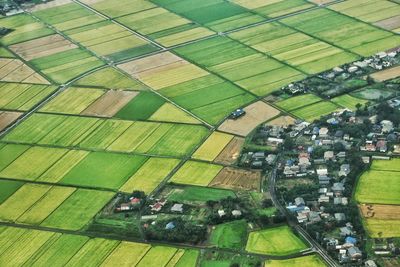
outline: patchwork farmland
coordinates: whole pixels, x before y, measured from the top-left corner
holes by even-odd
[[[23,6],[15,12],[0,14],[0,266],[131,266],[146,267],[229,266],[236,264],[243,266],[324,266],[331,263],[309,244],[275,207],[268,190],[268,171],[239,166],[242,151],[249,150],[249,139],[258,125],[292,125],[299,119],[310,123],[325,115],[346,108],[354,111],[380,97],[396,96],[395,89],[383,89],[364,86],[331,98],[312,91],[294,96],[282,92],[282,88],[331,69],[400,46],[399,2],[382,1],[228,0],[52,0]],[[361,176],[355,194],[365,227],[371,237],[398,237],[398,161],[373,161],[371,170]],[[390,80],[398,76],[396,67],[371,76],[378,81]],[[239,110],[246,114],[234,119],[232,113]]]

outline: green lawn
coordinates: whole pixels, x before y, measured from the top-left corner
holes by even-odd
[[[217,225],[212,231],[210,238],[210,243],[220,248],[225,248],[241,250],[245,246],[247,235],[247,222],[244,220],[238,220],[240,221],[235,221],[227,223]]]
[[[281,227],[268,228],[268,229],[252,232],[250,234],[247,242],[246,249],[248,252],[264,254],[269,255],[289,255],[300,251],[307,248],[306,244],[298,237],[296,236],[288,226],[279,226]]]

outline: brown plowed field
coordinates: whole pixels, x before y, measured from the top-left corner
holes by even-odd
[[[261,172],[259,171],[252,171],[233,168],[229,167],[225,167],[211,182],[208,186],[223,188],[241,190],[259,190],[260,186]]]
[[[387,219],[385,220],[391,219],[396,220],[400,219],[400,206],[396,205],[383,205],[367,204],[363,204],[359,206],[359,207],[363,216],[366,218],[381,219]]]
[[[243,139],[245,138],[238,137],[234,137],[215,159],[214,162],[223,164],[227,164],[227,165],[235,163],[237,159],[240,155],[240,152],[245,140]]]
[[[19,117],[23,114],[20,112],[1,111],[0,112],[0,131],[7,127],[9,125],[13,122]]]

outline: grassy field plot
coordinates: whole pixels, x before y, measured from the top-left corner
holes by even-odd
[[[359,179],[356,190],[355,195],[355,199],[359,202],[363,203],[384,204],[400,204],[400,201],[398,197],[400,194],[400,172],[385,171],[371,170],[364,173]]]
[[[28,66],[18,59],[8,58],[0,58],[0,81],[11,82],[15,82],[39,84],[50,84],[47,80]]]
[[[105,67],[86,76],[82,78],[77,80],[74,85],[85,87],[97,87],[110,89],[115,90],[143,90],[148,88],[142,84],[138,81],[129,77],[121,72],[115,68],[109,67]]]
[[[271,228],[250,233],[246,246],[246,250],[250,252],[271,255],[286,255],[298,252],[306,248],[307,247],[303,241],[293,233],[291,229],[287,226],[282,226],[280,227]]]
[[[154,246],[149,250],[146,254],[136,266],[139,267],[152,267],[165,266],[171,259],[175,254],[177,251],[177,249],[172,247]]]
[[[221,170],[222,166],[205,163],[193,161],[188,161],[178,170],[169,182],[184,184],[192,185],[207,186]]]
[[[210,243],[220,248],[225,248],[241,250],[245,246],[247,237],[247,222],[244,220],[238,220],[240,221],[235,221],[218,225],[212,230],[210,238]]]
[[[57,148],[31,147],[25,152],[16,159],[0,172],[0,177],[12,178],[26,180],[35,180],[63,156],[68,150],[64,149]]]
[[[215,189],[196,186],[180,186],[178,187],[173,187],[167,198],[171,201],[186,203],[197,202],[202,202],[204,203],[209,200],[216,201],[229,197],[236,198],[236,196],[233,191],[227,190]]]
[[[228,119],[219,126],[218,130],[241,136],[247,136],[254,129],[260,124],[266,121],[271,119],[276,116],[279,115],[280,111],[269,105],[261,101],[258,101],[244,108],[245,113],[246,112],[245,116],[243,116],[235,120],[231,119]]]
[[[0,47],[0,57],[3,58],[15,58],[15,55],[4,47]]]
[[[102,56],[114,62],[127,59],[133,57],[138,56],[158,50],[156,46],[133,34],[124,28],[110,21],[106,21],[82,27],[75,28],[65,32],[69,37],[78,42],[83,46],[94,52],[98,55]]]
[[[399,43],[400,37],[393,34],[387,31],[381,30],[372,26],[354,19],[326,9],[320,9],[283,19],[281,22],[322,40],[332,43],[341,48],[347,49],[356,54],[363,56],[369,56],[375,53],[396,47]]]
[[[359,57],[355,54],[349,53],[339,48],[318,39],[292,29],[279,23],[269,23],[240,31],[230,34],[231,37],[244,43],[256,49],[261,52],[265,53],[298,68],[307,73],[314,74],[342,64],[354,61]]]
[[[32,84],[10,83],[0,83],[0,108],[5,109],[11,110],[26,111],[33,107],[46,97],[52,93],[56,90],[56,86],[38,85]]]
[[[196,119],[176,106],[170,103],[165,103],[147,119],[152,120],[166,122],[188,123],[189,124],[200,124],[200,122]]]
[[[380,88],[369,87],[365,88],[364,88],[351,92],[350,95],[357,98],[372,101],[376,101],[374,100],[382,98],[385,99],[391,97],[395,95],[395,92],[392,90],[384,88]]]
[[[135,172],[141,167],[147,158],[143,156],[138,156],[99,152],[92,152],[71,169],[62,179],[60,183],[66,184],[87,186],[104,188],[115,189],[119,189],[128,179]]]
[[[200,251],[191,249],[193,250],[186,249],[184,253],[180,258],[179,260],[175,265],[175,267],[195,267],[199,256],[199,252]]]
[[[309,256],[305,256],[297,258],[285,260],[269,260],[265,262],[265,266],[270,267],[294,267],[298,266],[317,267],[325,267],[326,265],[322,259],[319,256],[315,255],[311,255]]]
[[[400,20],[399,22],[400,14],[400,5],[397,4],[390,1],[381,1],[377,2],[372,0],[368,0],[366,1],[353,1],[346,3],[340,3],[330,6],[331,9],[347,15],[375,25],[388,30],[391,30],[398,33],[400,32]]]
[[[311,122],[321,117],[322,116],[327,115],[339,109],[339,107],[332,103],[323,101],[324,102],[321,102],[292,111],[291,113],[296,116],[307,121]]]
[[[165,100],[154,93],[150,91],[144,91],[139,93],[135,98],[130,101],[115,114],[115,117],[128,120],[146,120],[162,106],[165,102]]]
[[[29,146],[24,145],[12,144],[8,144],[0,143],[0,156],[2,160],[0,162],[0,171],[4,169],[6,167],[16,159],[28,149],[29,149]]]
[[[14,181],[4,180],[0,180],[0,204],[2,204],[6,199],[17,191],[23,184],[23,182]]]
[[[228,167],[226,167],[210,182],[209,186],[221,188],[233,189],[238,190],[259,190],[261,181],[261,172],[252,170],[245,170]]]
[[[86,4],[108,16],[113,17],[117,17],[138,12],[156,7],[157,6],[148,1],[138,0],[94,0],[96,1],[90,0],[83,0],[82,2]]]
[[[65,201],[48,217],[40,224],[43,226],[71,230],[78,230],[85,226],[94,216],[98,212],[104,207],[106,203],[110,201],[114,194],[113,192],[100,191],[84,189],[78,189]]]
[[[174,159],[150,158],[137,172],[130,177],[128,181],[124,184],[120,190],[126,192],[132,192],[135,190],[143,191],[147,194],[151,193],[167,176],[178,164],[180,160]]]
[[[72,114],[79,114],[90,106],[94,102],[102,96],[105,92],[105,90],[99,89],[77,88],[71,87],[64,91],[56,97],[51,100],[51,101],[39,110],[42,112],[57,113]]]
[[[286,111],[290,111],[309,105],[313,104],[322,100],[322,99],[315,95],[311,94],[305,94],[303,95],[291,97],[287,99],[281,100],[274,104]]]
[[[139,262],[152,247],[148,244],[135,243],[127,242],[121,242],[106,259],[101,266],[116,266],[114,265],[123,266],[134,266],[139,263]]]
[[[273,59],[255,51],[248,47],[227,37],[216,37],[211,39],[206,40],[175,49],[177,53],[190,60],[213,71],[243,87],[245,89],[258,95],[265,95],[280,87],[278,84],[292,78],[295,80],[300,77],[303,77],[303,74]],[[257,64],[258,68],[251,68],[253,64]]]
[[[104,20],[104,18],[74,2],[70,2],[63,5],[36,11],[33,14],[46,23],[50,24],[60,31],[64,31],[70,29],[90,24]]]
[[[370,237],[375,238],[385,238],[400,237],[400,220],[389,220],[381,219],[367,218],[362,221],[364,221],[364,225]]]
[[[218,132],[213,132],[210,136],[196,151],[193,155],[192,158],[197,159],[209,161],[213,161],[221,152],[232,139],[235,136],[227,134]]]
[[[52,34],[54,32],[52,29],[48,28],[42,23],[39,22],[27,14],[21,14],[0,19],[1,26],[7,28],[15,30],[0,39],[2,44],[8,45],[25,41],[33,39]]]
[[[398,158],[394,158],[388,161],[386,160],[374,160],[372,163],[371,169],[373,170],[388,171],[393,171],[400,172],[400,159]]]
[[[356,109],[357,104],[359,104],[364,105],[367,101],[363,99],[359,99],[354,97],[347,94],[336,97],[331,100],[331,101],[336,104],[342,106],[351,110],[355,111]]]
[[[314,6],[306,1],[302,0],[286,1],[282,0],[274,1],[252,0],[233,0],[233,2],[246,8],[254,11],[262,15],[272,18],[281,16],[300,11],[309,8]]]
[[[142,34],[147,35],[158,43],[167,47],[184,43],[208,36],[215,33],[207,28],[201,27],[182,17],[163,8],[154,6],[150,9],[148,8],[151,3],[145,4],[143,2],[138,4],[137,8],[138,13],[128,15],[117,18],[118,21],[130,28]],[[123,12],[125,11],[118,10],[118,12]]]
[[[154,2],[174,12],[190,19],[195,22],[206,26],[216,31],[224,31],[243,26],[263,20],[263,18],[250,12],[244,8],[222,0],[216,0],[204,1],[198,0],[192,1],[190,6],[186,5],[182,2],[177,1],[159,0],[154,1]]]

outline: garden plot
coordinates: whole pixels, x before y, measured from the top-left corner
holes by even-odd
[[[142,191],[149,194],[166,178],[178,164],[180,161],[176,159],[151,158],[145,162],[138,171],[130,177],[127,181],[120,189],[121,191],[128,192],[132,192],[136,190]]]
[[[228,134],[217,132],[213,132],[211,136],[199,147],[193,155],[192,158],[197,159],[209,161],[213,161],[221,152],[232,139],[234,136]]]
[[[200,162],[192,161],[188,161],[174,174],[170,181],[170,182],[175,183],[193,185],[203,186],[207,186],[215,177],[221,170],[222,166],[211,164]]]
[[[17,120],[23,113],[19,112],[7,111],[0,111],[0,131],[4,130],[7,127]]]
[[[242,190],[259,190],[261,181],[261,171],[250,171],[239,169],[229,167],[225,167],[211,182],[209,186],[229,189]]]
[[[128,91],[116,91],[112,90],[107,92],[86,108],[81,114],[84,115],[88,115],[104,117],[112,117],[123,107],[136,96],[138,95],[138,92]]]
[[[245,8],[253,10],[255,12],[268,17],[273,18],[285,15],[303,10],[314,6],[307,1],[301,0],[283,1],[285,0],[271,0],[267,1],[263,0],[233,0],[233,2]]]
[[[169,52],[166,52],[121,64],[117,66],[133,77],[141,81],[152,88],[157,90],[207,75],[208,73],[200,68],[180,58]]]
[[[235,136],[220,153],[215,159],[214,161],[217,163],[230,165],[235,163],[238,158],[239,158],[241,150],[245,140],[243,138]]]
[[[63,5],[60,5],[45,9],[39,10],[32,13],[43,21],[53,26],[58,30],[63,31],[95,23],[106,19],[89,10],[74,2],[70,2]]]
[[[244,108],[246,114],[243,116],[235,120],[233,119],[228,119],[224,122],[222,124],[218,129],[218,130],[229,133],[235,134],[241,136],[247,136],[255,127],[264,122],[270,119],[279,115],[280,111],[276,109],[261,101],[258,101]]]
[[[104,57],[109,60],[114,62],[156,51],[158,48],[124,28],[110,21],[105,21],[78,28],[73,29],[65,32],[68,36],[90,50],[99,55]]]
[[[296,70],[285,65],[272,58],[257,52],[246,46],[227,37],[216,37],[211,39],[206,40],[175,49],[177,53],[197,64],[219,74],[229,80],[234,82],[245,89],[258,95],[264,95],[269,93],[292,81],[300,79],[305,76]],[[252,68],[256,64],[258,68]]]
[[[396,66],[398,67],[395,67],[381,71],[371,74],[371,77],[375,80],[379,82],[380,82],[392,79],[393,78],[400,77],[400,66]]]
[[[220,32],[230,30],[257,22],[262,21],[263,17],[253,14],[244,8],[226,1],[220,0],[214,0],[206,1],[196,0],[192,1],[190,6],[180,1],[154,0],[155,3],[187,18],[199,24],[204,25],[213,30]]]
[[[106,67],[92,73],[82,78],[77,80],[74,85],[86,87],[96,87],[105,88],[113,90],[143,90],[147,88],[146,86],[142,84],[138,81],[131,78],[121,72],[115,68],[110,67]]]
[[[49,82],[43,77],[21,61],[17,59],[7,58],[0,58],[0,81],[13,82],[20,82],[38,84],[49,84]]]
[[[332,5],[328,8],[347,15],[375,25],[388,30],[391,30],[398,33],[400,32],[400,5],[389,1],[384,0],[379,2],[371,0],[364,1],[358,0],[344,3],[340,3]]]
[[[304,32],[314,37],[334,44],[341,48],[347,49],[356,54],[363,56],[369,56],[378,52],[387,50],[399,45],[400,37],[386,31],[378,29],[372,26],[349,17],[326,9],[319,9],[313,11],[283,19],[281,22],[294,28]]]
[[[42,23],[39,22],[27,14],[20,14],[18,15],[12,16],[5,18],[0,19],[0,24],[6,28],[13,29],[13,31],[2,37],[0,42],[5,45],[8,45],[21,42],[26,41],[45,36],[55,33],[52,29],[48,28]]]
[[[240,31],[230,34],[231,37],[240,41],[256,49],[261,52],[266,53],[279,60],[286,62],[290,65],[310,74],[314,74],[342,64],[355,61],[359,56],[345,51],[332,45],[321,41],[308,35],[299,32],[279,23],[269,23]]]
[[[128,27],[142,34],[146,35],[158,43],[167,47],[184,43],[211,35],[216,33],[206,28],[201,27],[182,17],[163,8],[154,6],[154,8],[148,9],[150,3],[146,4],[143,4],[144,1],[138,2],[139,6],[137,6],[138,10],[141,6],[143,9],[136,13],[116,18],[116,20]],[[118,10],[119,13],[126,12]],[[133,3],[129,3],[130,6]]]
[[[57,53],[67,51],[72,49],[77,48],[77,46],[58,34],[55,34],[47,36],[9,46],[10,49],[17,54],[27,61],[42,57],[48,56]]]
[[[288,255],[299,252],[307,247],[303,241],[293,233],[291,229],[287,226],[280,226],[258,231],[250,232],[246,247],[246,251],[254,253],[257,253],[269,255]]]

